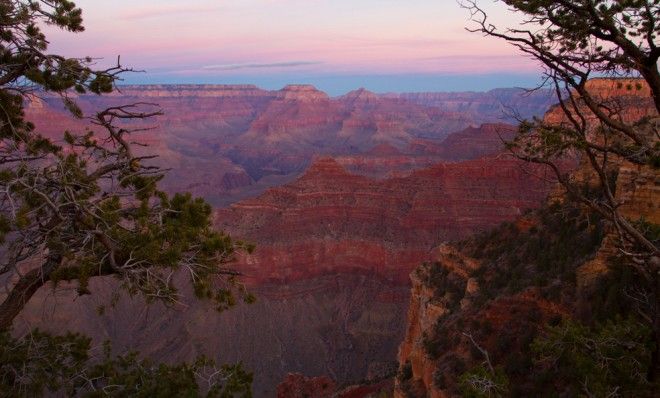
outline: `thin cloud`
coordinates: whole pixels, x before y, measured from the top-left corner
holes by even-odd
[[[305,61],[292,61],[290,62],[262,63],[252,63],[230,64],[211,65],[203,66],[202,69],[207,70],[215,70],[228,71],[250,69],[259,69],[282,68],[290,68],[302,66],[316,65],[321,64],[321,62]]]
[[[160,5],[158,6],[146,6],[124,11],[120,14],[120,17],[125,20],[136,20],[152,18],[173,15],[205,13],[218,10],[221,7],[208,5],[206,6],[174,5]]]

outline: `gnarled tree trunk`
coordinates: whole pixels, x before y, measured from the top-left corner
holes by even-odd
[[[41,267],[36,268],[24,274],[14,286],[9,294],[0,306],[0,332],[10,328],[15,318],[22,310],[35,292],[49,280],[51,273],[61,264],[61,256],[49,256]]]

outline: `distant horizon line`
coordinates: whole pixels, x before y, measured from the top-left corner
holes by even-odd
[[[208,88],[218,87],[229,88],[255,89],[268,92],[274,92],[281,91],[294,86],[305,87],[310,87],[331,97],[340,97],[358,91],[365,91],[380,96],[410,94],[441,93],[486,93],[494,91],[507,90],[534,90],[528,87],[506,86],[491,88],[480,90],[461,89],[451,90],[432,90],[420,91],[416,90],[406,91],[376,91],[362,86],[352,89],[341,94],[328,95],[328,91],[322,89],[311,83],[288,83],[277,89],[271,89],[263,87],[253,83],[238,83],[234,84],[228,83],[178,83],[174,82],[162,83],[157,83],[146,82],[142,83],[129,83],[116,85],[120,92],[122,88],[155,88],[159,87]]]
[[[504,74],[500,73],[486,74],[369,74],[304,74],[294,73],[251,75],[214,75],[202,76],[186,75],[174,76],[156,71],[147,71],[146,73],[122,75],[122,80],[117,82],[123,85],[164,85],[168,84],[181,85],[186,84],[197,85],[212,84],[235,85],[252,84],[262,89],[269,90],[277,90],[294,82],[301,84],[310,84],[331,96],[343,95],[359,87],[363,87],[375,93],[459,92],[484,92],[500,88],[535,88],[543,81],[537,73],[528,74],[524,73]]]

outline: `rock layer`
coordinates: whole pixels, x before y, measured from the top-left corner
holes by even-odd
[[[502,122],[517,123],[518,120],[542,115],[552,105],[556,102],[553,91],[547,90],[538,90],[530,92],[522,89],[510,88],[491,90],[487,92],[471,92],[437,93],[432,92],[418,93],[390,94],[390,97],[400,98],[423,105],[436,107],[444,111],[459,112],[469,115],[477,124],[489,122]]]
[[[403,95],[393,97],[374,94],[362,89],[333,99],[309,85],[291,85],[277,91],[263,90],[251,85],[147,85],[121,87],[119,92],[104,96],[71,94],[87,115],[109,106],[142,102],[158,103],[165,115],[156,120],[143,123],[139,127],[154,126],[154,130],[140,133],[135,140],[152,146],[148,149],[160,155],[159,164],[174,169],[164,182],[169,190],[191,190],[218,205],[224,205],[259,193],[267,188],[295,178],[307,168],[315,155],[350,156],[360,155],[381,144],[406,149],[415,139],[437,144],[451,133],[482,122],[500,120],[502,103],[510,105],[508,98],[502,102],[490,93],[469,93],[469,100],[488,104],[489,112],[478,114],[461,106],[454,106],[454,94],[434,94],[437,98],[432,102],[416,101]],[[87,120],[73,120],[65,111],[59,99],[45,95],[40,99],[35,98],[28,105],[27,117],[34,121],[39,131],[61,141],[63,130],[82,131],[91,127]],[[431,164],[418,161],[398,161],[398,168],[407,171]],[[530,101],[537,110],[547,105],[544,101]],[[404,150],[406,159],[411,154]]]
[[[409,273],[416,265],[429,258],[430,250],[441,242],[462,237],[512,219],[521,214],[524,209],[537,207],[551,185],[522,168],[520,162],[512,159],[485,158],[461,163],[440,164],[413,172],[406,177],[377,180],[349,173],[332,158],[319,158],[298,181],[279,188],[273,188],[257,198],[243,201],[217,212],[217,225],[234,235],[257,243],[259,248],[255,254],[240,262],[248,277],[261,280],[286,282],[338,272],[364,273],[405,284]]]

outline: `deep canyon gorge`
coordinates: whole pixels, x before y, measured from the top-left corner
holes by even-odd
[[[236,265],[249,289],[257,296],[257,302],[219,313],[187,292],[184,304],[170,308],[145,304],[141,299],[122,297],[110,308],[116,285],[112,279],[94,279],[95,295],[77,297],[74,288],[62,284],[56,289],[41,289],[15,324],[23,328],[70,329],[91,335],[97,343],[110,338],[117,353],[138,348],[143,356],[170,361],[193,358],[203,353],[223,362],[241,362],[255,374],[255,395],[274,396],[276,387],[288,373],[330,377],[342,386],[391,376],[396,368],[397,350],[404,337],[410,293],[410,271],[436,256],[435,250],[445,241],[464,238],[520,216],[527,209],[539,207],[553,185],[539,176],[544,170],[526,166],[502,153],[502,140],[513,136],[515,119],[505,110],[517,108],[522,117],[541,116],[553,102],[547,92],[526,93],[512,88],[488,92],[379,95],[361,89],[334,99],[310,86],[292,85],[275,92],[248,86],[128,86],[109,96],[82,96],[76,99],[86,114],[108,105],[138,102],[158,103],[165,115],[145,124],[157,126],[134,138],[150,145],[145,150],[159,155],[158,164],[171,169],[162,185],[169,191],[189,191],[216,204],[215,224],[234,236],[257,244],[254,254],[240,257]],[[56,97],[34,98],[26,112],[40,130],[55,138],[65,130],[87,128],[85,119],[72,122]],[[100,306],[107,307],[101,316],[97,313]]]
[[[657,397],[660,383],[660,0],[461,0],[448,2],[326,1],[6,0],[0,2],[0,398],[65,397],[206,398],[398,398]]]

